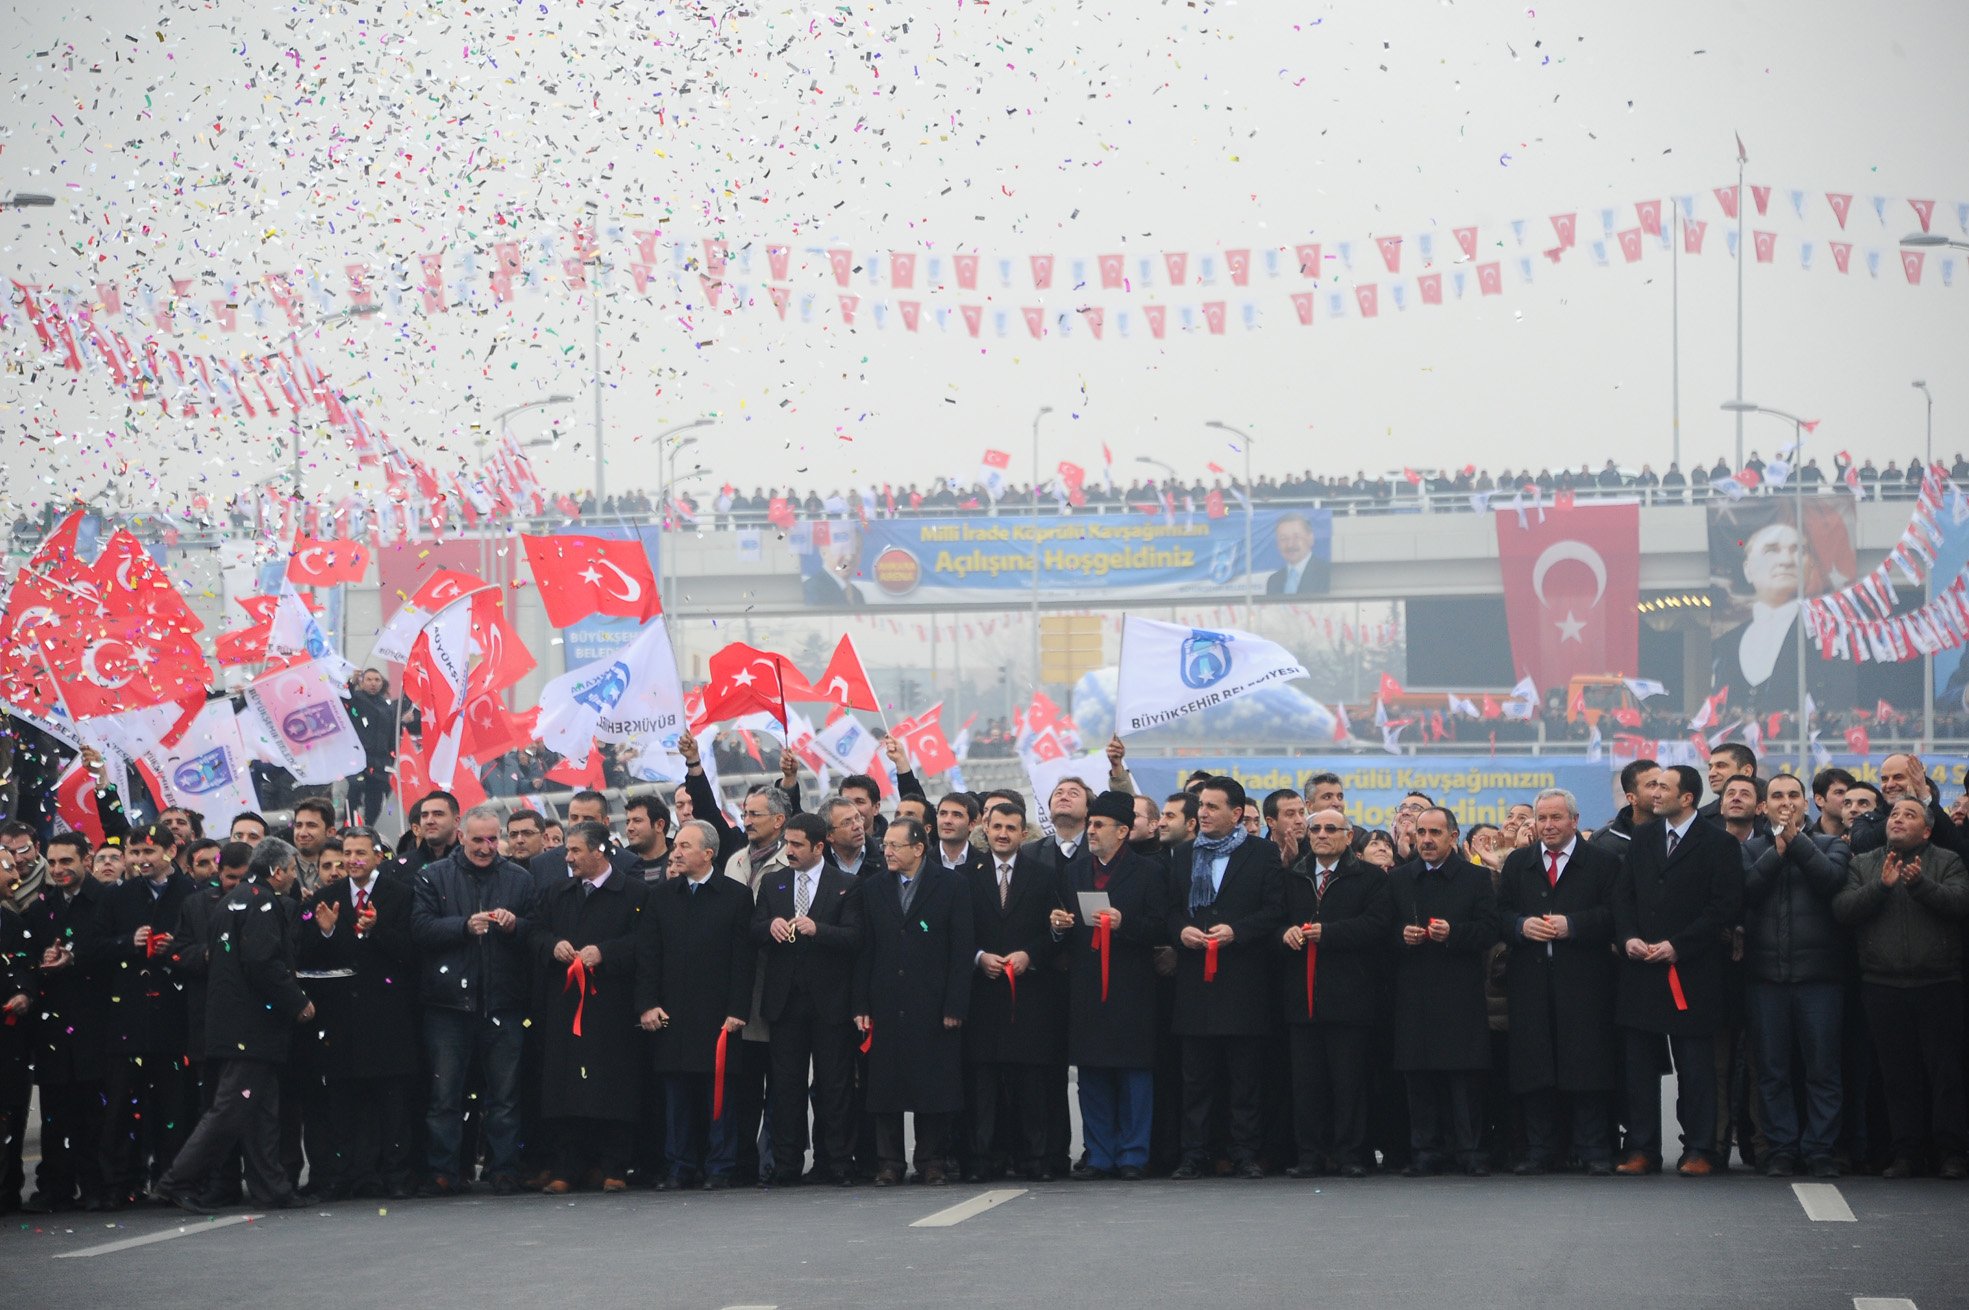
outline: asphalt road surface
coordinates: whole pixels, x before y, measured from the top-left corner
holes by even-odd
[[[197,1306],[212,1309],[311,1302],[345,1308],[643,1305],[667,1307],[1145,1307],[1411,1306],[1502,1307],[1728,1306],[1880,1310],[1969,1306],[1969,1184],[1860,1178],[1797,1186],[1739,1171],[1727,1177],[1284,1180],[960,1186],[512,1197],[341,1204],[244,1218],[236,1211],[207,1220],[157,1208],[104,1216],[8,1217],[0,1234],[0,1306]]]

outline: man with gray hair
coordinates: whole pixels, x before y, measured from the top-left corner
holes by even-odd
[[[256,846],[245,877],[222,901],[215,916],[212,946],[207,946],[205,1056],[218,1064],[217,1085],[212,1104],[153,1191],[154,1198],[194,1213],[211,1213],[194,1192],[239,1145],[255,1188],[276,1209],[300,1205],[280,1160],[280,1067],[286,1061],[294,1025],[312,1020],[316,1010],[295,980],[288,914],[270,885],[283,874],[291,879],[299,871],[296,848],[278,839],[265,839]]]
[[[412,937],[421,954],[426,1052],[432,1079],[427,1119],[430,1176],[422,1194],[450,1196],[466,1189],[463,1128],[465,1086],[475,1054],[483,1065],[485,1142],[494,1189],[501,1195],[517,1192],[520,1142],[518,1099],[520,1052],[528,1006],[527,963],[521,932],[538,899],[533,878],[525,868],[498,855],[501,813],[491,805],[479,805],[464,814],[457,848],[448,856],[419,870],[412,910]]]
[[[755,970],[753,1000],[739,1046],[732,1054],[727,1093],[738,1139],[738,1178],[749,1180],[764,1178],[773,1165],[770,1140],[760,1134],[770,1067],[769,1028],[760,1010],[764,985],[764,970]],[[741,820],[747,845],[732,854],[723,865],[726,876],[744,884],[755,902],[764,879],[789,867],[782,840],[790,808],[786,792],[777,786],[754,786],[742,801]],[[761,1146],[766,1167],[762,1169]]]
[[[1613,1166],[1609,1108],[1618,1080],[1618,1037],[1614,1019],[1617,979],[1612,951],[1614,890],[1620,871],[1619,858],[1578,839],[1578,804],[1570,791],[1548,787],[1533,801],[1533,842],[1508,854],[1498,875],[1498,922],[1507,948],[1508,1066],[1511,1090],[1521,1097],[1528,1149],[1513,1171],[1521,1175],[1541,1174],[1561,1163],[1561,1112],[1570,1113],[1573,1150],[1593,1176],[1611,1176]]]

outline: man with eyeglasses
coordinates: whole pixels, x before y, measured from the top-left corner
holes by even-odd
[[[928,836],[920,822],[902,817],[889,824],[881,846],[888,869],[863,886],[865,943],[855,978],[856,1024],[869,1048],[869,1078],[865,1107],[876,1123],[877,1186],[893,1186],[903,1179],[903,1113],[915,1115],[915,1170],[923,1183],[946,1184],[945,1144],[950,1116],[963,1108],[962,1028],[969,1012],[975,955],[971,893],[961,876],[926,860]]]
[[[1304,1180],[1330,1170],[1354,1179],[1368,1174],[1367,1134],[1370,1076],[1369,1054],[1377,1006],[1376,960],[1384,951],[1396,921],[1387,876],[1352,855],[1351,826],[1340,811],[1326,807],[1311,814],[1305,824],[1307,850],[1285,876],[1285,923],[1278,937],[1287,954],[1281,973],[1292,1073],[1292,1110],[1297,1162],[1286,1170],[1288,1177]]]

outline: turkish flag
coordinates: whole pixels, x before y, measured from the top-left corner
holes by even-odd
[[[515,685],[536,667],[536,660],[508,621],[502,596],[495,589],[485,589],[469,599],[473,639],[477,644],[480,658],[473,668],[468,681],[468,695],[493,693]],[[472,752],[482,758],[490,759],[490,755]]]
[[[1855,724],[1847,729],[1844,735],[1847,746],[1854,753],[1860,755],[1870,755],[1870,739],[1867,729],[1862,725]]]
[[[172,584],[166,572],[139,540],[127,530],[119,530],[110,537],[86,578],[77,580],[76,587],[87,592],[92,586],[107,613],[117,616],[142,614],[154,617],[173,635],[200,632],[204,626]]]
[[[821,678],[812,685],[810,695],[801,695],[789,690],[788,699],[829,701],[844,707],[880,713],[880,706],[851,637],[843,634]]]
[[[1503,511],[1495,516],[1508,626],[1515,665],[1542,690],[1564,685],[1575,675],[1633,675],[1638,665],[1638,505],[1582,505],[1546,515],[1543,521]]]
[[[564,629],[594,614],[650,620],[663,611],[648,556],[639,541],[620,541],[588,536],[522,536],[524,547],[550,623]]]
[[[297,585],[320,586],[361,583],[370,561],[368,549],[359,542],[340,539],[325,540],[296,533],[286,570],[286,578]]]
[[[916,717],[896,723],[891,734],[904,744],[914,762],[918,773],[925,777],[938,775],[956,766],[958,762],[941,726],[942,703],[940,702]]]
[[[490,761],[529,744],[534,739],[539,710],[537,706],[522,714],[516,714],[507,708],[496,692],[469,697],[463,710],[464,722],[459,754]]]
[[[734,642],[712,655],[708,662],[709,679],[703,693],[704,721],[708,723],[728,721],[763,711],[784,726],[787,721],[784,671],[792,663],[778,653],[756,649],[743,643]]]
[[[68,828],[87,837],[93,847],[102,846],[106,836],[95,801],[93,776],[79,755],[73,759],[56,784],[57,815]]]
[[[574,766],[564,758],[544,775],[548,780],[564,783],[578,789],[601,790],[606,784],[599,750],[591,748],[587,755],[585,765]]]

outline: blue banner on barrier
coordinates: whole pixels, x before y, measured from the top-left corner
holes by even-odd
[[[1582,826],[1597,827],[1609,821],[1624,802],[1617,794],[1619,763],[1558,756],[1533,757],[1441,756],[1364,759],[1359,756],[1307,756],[1231,758],[1202,756],[1128,760],[1139,790],[1159,800],[1181,789],[1181,781],[1199,768],[1237,778],[1255,802],[1279,787],[1304,792],[1315,773],[1333,772],[1343,780],[1348,819],[1357,827],[1387,829],[1401,800],[1410,791],[1422,792],[1457,815],[1461,827],[1501,821],[1512,803],[1529,802],[1540,789],[1557,786],[1572,792],[1580,805]]]
[[[1246,519],[1242,509],[1233,509],[1224,517],[1127,514],[1017,515],[895,520],[826,525],[825,541],[816,533],[802,559],[808,604],[852,606],[934,602],[997,602],[1032,591],[1035,565],[1041,592],[1050,599],[1195,596],[1241,590],[1249,574],[1260,595],[1309,597],[1326,594],[1330,583],[1332,524],[1329,510],[1258,510],[1249,523],[1252,563],[1245,562]]]

